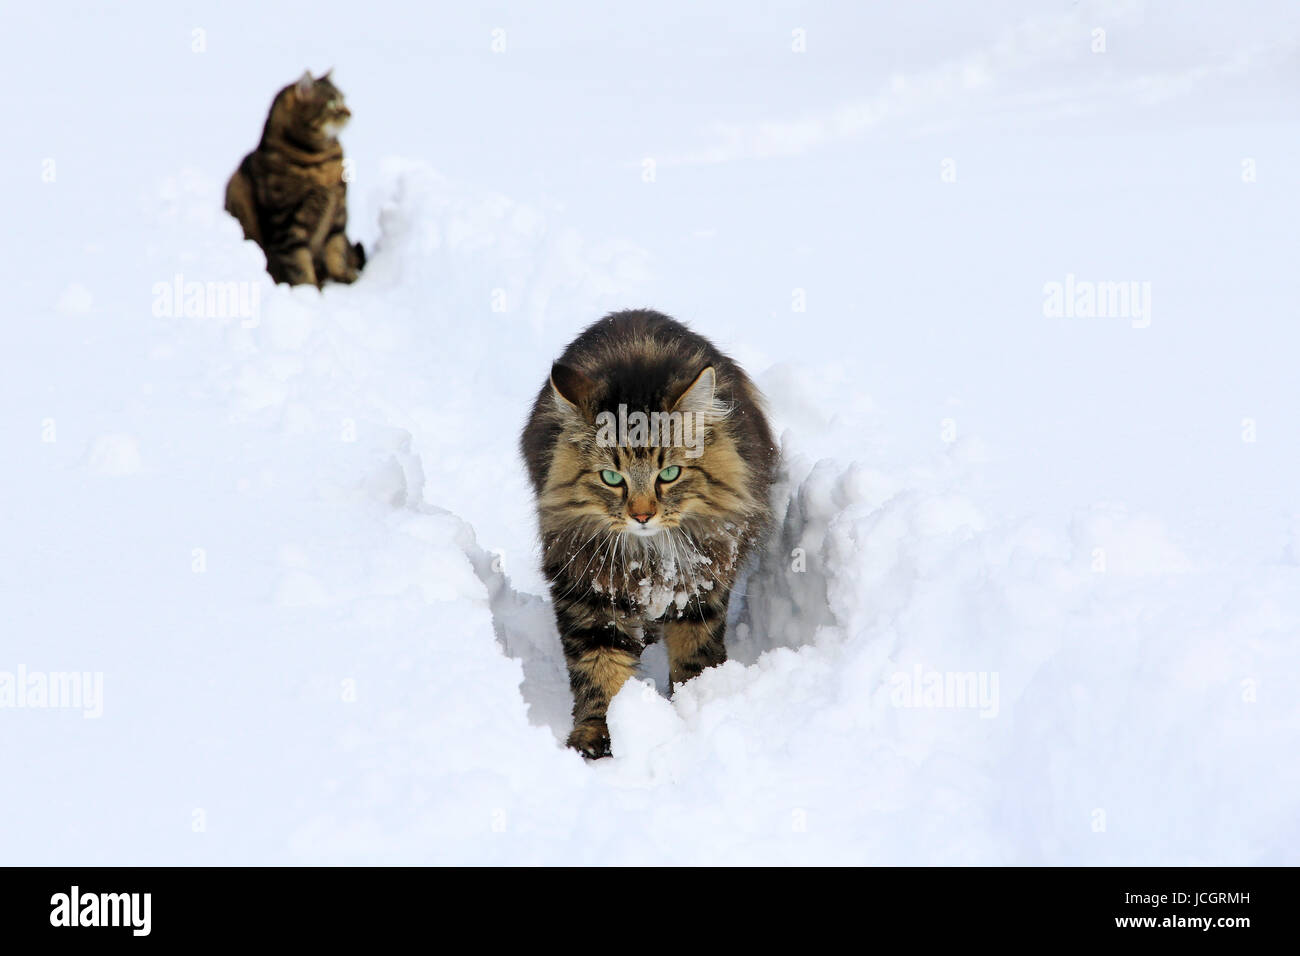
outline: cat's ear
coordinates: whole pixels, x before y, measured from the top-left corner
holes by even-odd
[[[560,409],[577,413],[595,393],[596,382],[578,369],[557,362],[552,365],[550,384]]]
[[[309,70],[308,70],[295,82],[295,90],[300,97],[305,97],[310,94],[314,86],[314,81]]]
[[[678,397],[671,410],[675,412],[690,412],[707,420],[719,417],[719,410],[715,402],[716,375],[713,366],[706,366],[695,379]]]
[[[332,66],[319,77],[319,81],[327,81],[331,79],[332,71]]]

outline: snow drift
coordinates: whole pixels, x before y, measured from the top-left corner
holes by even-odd
[[[1300,716],[1294,695],[1273,693],[1269,676],[1296,668],[1300,568],[1285,564],[1239,571],[1198,566],[1152,517],[1097,505],[1057,530],[1003,519],[964,492],[983,460],[978,442],[959,440],[919,464],[887,457],[888,423],[858,391],[804,366],[755,368],[783,440],[778,529],[733,609],[730,661],[665,698],[654,653],[610,709],[614,758],[590,765],[561,746],[570,704],[560,648],[532,559],[533,522],[513,444],[528,398],[552,356],[545,330],[596,315],[638,279],[638,249],[587,244],[524,205],[460,190],[418,162],[387,166],[372,266],[354,287],[271,287],[257,251],[219,211],[216,184],[187,173],[163,188],[146,274],[203,276],[256,286],[256,315],[142,315],[137,281],[94,289],[94,307],[41,326],[52,348],[78,327],[89,337],[77,360],[97,368],[78,387],[108,400],[89,417],[74,396],[50,399],[61,427],[9,538],[46,543],[7,568],[21,661],[104,671],[104,715],[97,723],[19,710],[5,715],[16,759],[31,767],[60,754],[48,778],[4,781],[8,819],[40,819],[92,779],[96,800],[74,828],[31,827],[14,834],[13,861],[1100,863],[1286,862],[1294,849]]]

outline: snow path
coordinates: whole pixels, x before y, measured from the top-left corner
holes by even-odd
[[[76,808],[76,825],[10,834],[14,862],[511,862],[1164,863],[1295,862],[1300,708],[1275,676],[1296,673],[1300,570],[1294,563],[1236,571],[1190,558],[1152,518],[1107,505],[1087,509],[1064,531],[997,519],[962,491],[983,460],[978,443],[960,440],[923,464],[890,461],[887,420],[847,384],[788,363],[756,370],[783,438],[782,524],[735,611],[730,661],[664,700],[649,682],[629,683],[610,710],[615,758],[590,765],[560,746],[570,702],[558,643],[532,560],[533,517],[513,443],[531,394],[572,317],[597,315],[638,280],[639,250],[589,244],[506,198],[464,193],[421,164],[393,162],[384,169],[380,236],[363,282],[324,290],[271,288],[256,251],[217,210],[217,185],[189,173],[168,184],[153,216],[157,239],[139,274],[93,290],[93,312],[68,311],[30,333],[54,350],[83,330],[81,362],[107,358],[79,387],[105,401],[90,415],[37,375],[22,393],[29,421],[49,416],[63,428],[27,498],[37,506],[11,515],[14,538],[46,542],[5,571],[21,585],[10,653],[30,666],[104,671],[104,717],[17,711],[5,715],[13,758],[40,777],[0,782],[8,818],[40,816],[42,805]],[[164,316],[105,328],[91,316],[138,315],[143,276],[224,276],[259,286],[258,320]],[[970,683],[971,698],[927,697],[931,674]],[[506,311],[492,312],[493,289],[505,289]],[[91,805],[67,796],[92,786]]]

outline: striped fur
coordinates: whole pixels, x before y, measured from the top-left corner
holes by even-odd
[[[347,283],[355,281],[366,259],[360,243],[352,244],[346,239],[347,210],[342,148],[336,137],[351,115],[328,73],[316,80],[308,73],[275,96],[258,148],[246,156],[228,183],[225,209],[241,223],[246,238],[257,242],[266,255],[268,272],[277,283],[323,285],[327,279]]]
[[[628,311],[609,315],[589,327],[566,349],[539,393],[520,443],[537,499],[542,555],[574,695],[574,728],[568,743],[592,758],[608,754],[609,740],[605,717],[609,701],[634,670],[645,644],[662,637],[668,650],[671,682],[676,686],[726,658],[724,638],[728,602],[738,574],[771,521],[769,496],[777,455],[757,390],[741,369],[705,339],[669,317],[650,311]],[[616,415],[619,406],[648,413],[682,411],[698,414],[707,425],[697,458],[678,446],[634,447],[601,443],[600,413]],[[600,475],[615,471],[621,480],[613,487]]]

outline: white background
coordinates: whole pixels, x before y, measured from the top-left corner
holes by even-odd
[[[1299,8],[1287,2],[780,4],[183,4],[38,4],[8,10],[0,48],[7,84],[3,173],[6,345],[0,387],[4,502],[0,515],[0,670],[103,672],[105,713],[1,707],[0,843],[13,863],[390,862],[1296,863],[1299,836],[1300,388],[1296,381]],[[738,357],[766,390],[785,453],[781,534],[750,583],[726,665],[667,700],[631,685],[611,712],[616,758],[590,765],[560,747],[570,702],[536,559],[532,505],[514,448],[531,398],[563,344],[606,310],[646,305],[676,315]],[[277,290],[221,205],[225,179],[257,140],[272,94],[303,71],[331,68],[355,115],[341,139],[354,165],[351,229],[372,259],[356,286]],[[1066,279],[1151,283],[1151,320],[1046,317],[1044,285]],[[999,710],[897,707],[892,678],[914,669],[998,675]],[[156,314],[156,285],[185,281],[256,283],[259,321]]]

